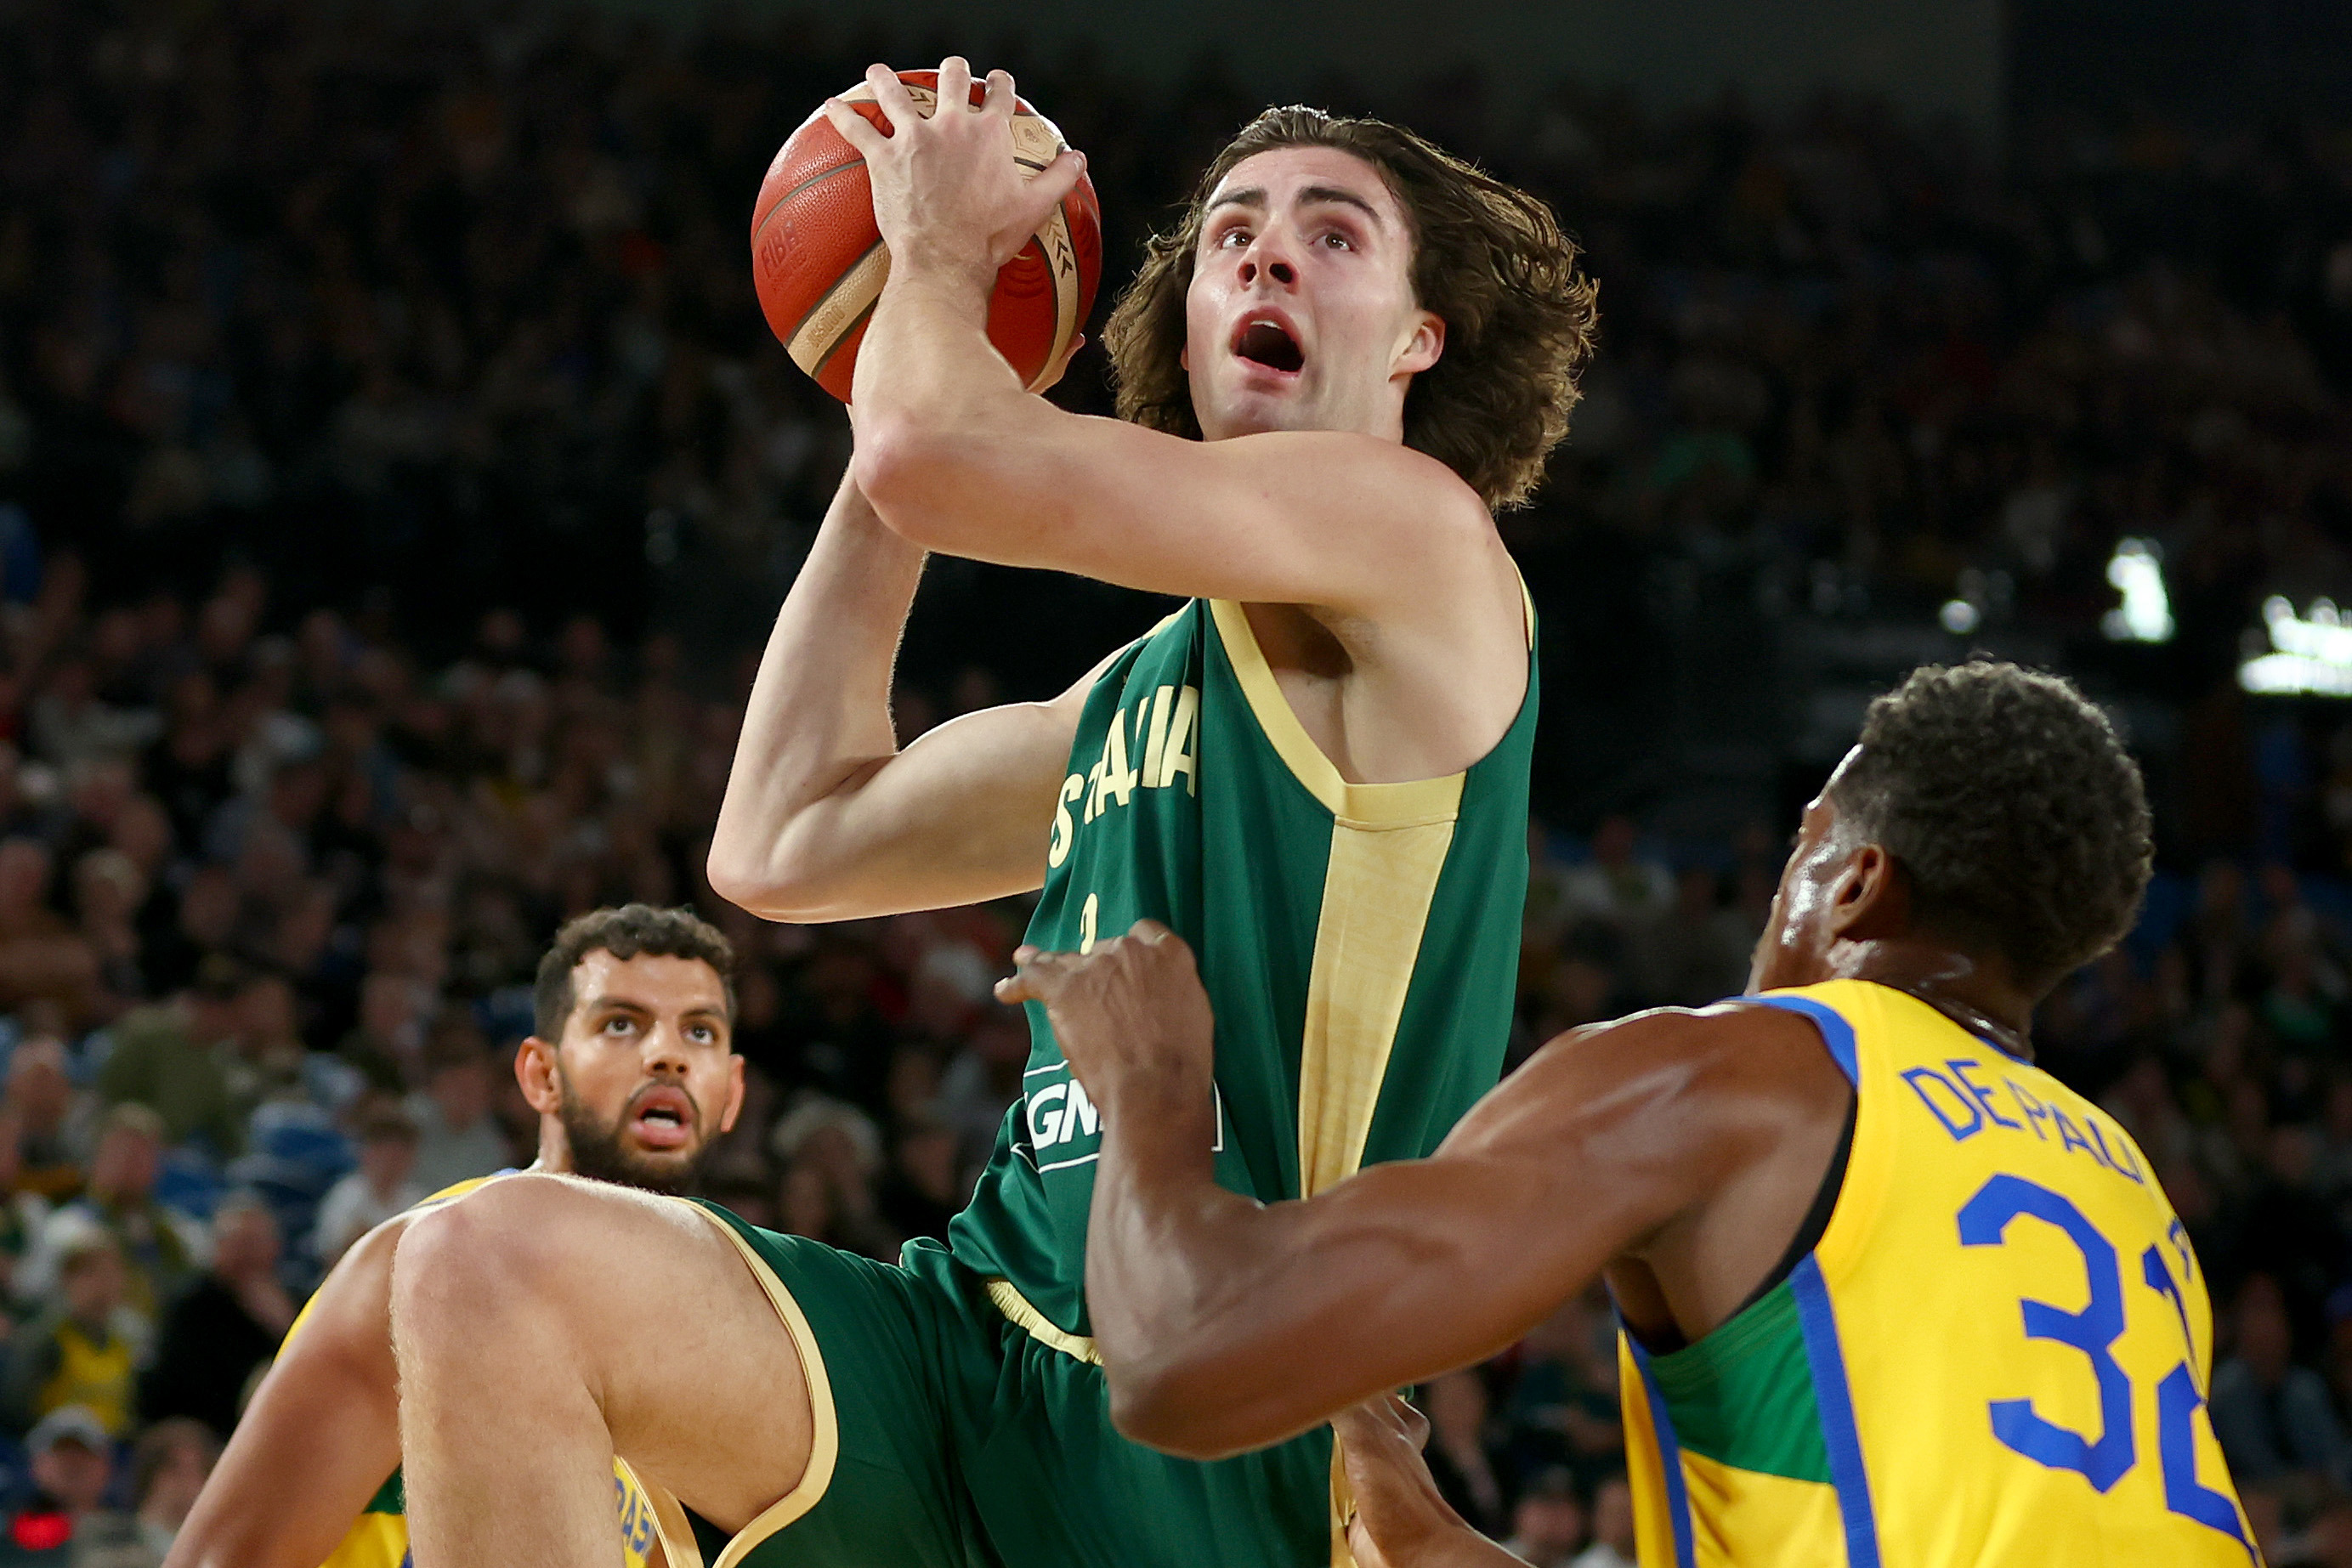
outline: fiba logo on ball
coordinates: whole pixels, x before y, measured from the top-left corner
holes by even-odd
[[[839,400],[849,401],[858,345],[889,272],[889,256],[873,215],[870,183],[863,159],[819,111],[797,128],[771,163],[756,203],[751,232],[755,287],[766,320],[796,364]],[[1093,184],[1083,175],[1019,252],[1000,269],[988,311],[988,339],[1027,387],[1035,390],[1069,352],[1096,298],[1101,270],[1100,214]],[[1066,145],[1057,127],[1018,99],[1010,126],[1014,161],[1030,179],[1050,164]],[[898,72],[918,111],[927,117],[937,110],[936,71]],[[862,82],[838,99],[887,132],[890,128],[870,86]],[[971,104],[978,109],[985,89],[975,83]]]

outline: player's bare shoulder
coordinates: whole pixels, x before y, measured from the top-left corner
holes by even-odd
[[[1769,1128],[1774,1117],[1841,1099],[1843,1081],[1813,1025],[1801,1016],[1740,998],[1699,1008],[1661,1008],[1568,1030],[1546,1044],[1462,1122],[1454,1139],[1536,1134],[1542,1128],[1607,1140],[1625,1135],[1658,1155],[1678,1145],[1732,1153],[1747,1131]]]

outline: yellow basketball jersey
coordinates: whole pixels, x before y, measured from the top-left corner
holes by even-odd
[[[404,1493],[401,1471],[394,1471],[320,1568],[412,1568],[404,1511]],[[642,1486],[625,1463],[616,1458],[613,1464],[625,1568],[645,1568],[656,1536],[652,1507]],[[441,1206],[476,1189],[497,1176],[464,1180],[432,1195],[406,1211],[413,1214]],[[310,1308],[307,1302],[288,1332],[288,1342],[299,1332]]]
[[[37,1408],[44,1414],[68,1405],[80,1405],[92,1411],[110,1434],[122,1435],[131,1429],[131,1406],[136,1369],[132,1346],[126,1339],[110,1330],[105,1340],[94,1340],[77,1323],[68,1319],[53,1330],[59,1351],[59,1366],[37,1392]]]
[[[1851,1157],[1826,1232],[1789,1277],[1694,1345],[1654,1356],[1620,1332],[1624,1419],[1642,1568],[1995,1568],[2048,1564],[2229,1568],[2260,1561],[2203,1410],[2211,1348],[2210,1299],[2185,1231],[2132,1140],[2096,1106],[1904,992],[1867,982],[1842,981],[1756,998],[1812,1018],[1858,1094]]]

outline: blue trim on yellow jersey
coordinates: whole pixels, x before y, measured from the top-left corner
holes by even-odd
[[[1634,1334],[1625,1329],[1620,1318],[1622,1341],[1628,1345],[1643,1380],[1660,1456],[1675,1542],[1676,1568],[1696,1568],[1695,1533],[1679,1446],[1667,1404],[1653,1374],[1651,1357]]]
[[[1810,1252],[1794,1268],[1789,1280],[1797,1302],[1829,1464],[1844,1527],[1849,1568],[1881,1568],[1874,1510],[1832,1305],[1817,1260]],[[1852,1031],[1847,1030],[1848,1049],[1852,1048]]]
[[[1817,1026],[1832,1056],[1853,1086],[1859,1086],[1858,1048],[1853,1025],[1830,1006],[1812,998],[1790,995],[1767,994],[1745,998],[1809,1018]]]

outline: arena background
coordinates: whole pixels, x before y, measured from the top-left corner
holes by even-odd
[[[353,1225],[413,1189],[527,1156],[529,1124],[506,1073],[535,955],[562,916],[625,897],[696,902],[738,939],[753,1111],[719,1160],[713,1190],[750,1216],[879,1254],[944,1222],[1019,1081],[1023,1031],[984,998],[1020,928],[1014,905],[827,928],[761,927],[711,898],[699,873],[754,653],[847,455],[845,421],[767,337],[751,297],[743,234],[760,172],[784,134],[871,58],[1005,65],[1092,160],[1117,280],[1223,138],[1265,102],[1298,99],[1407,121],[1547,196],[1591,253],[1604,329],[1572,434],[1535,505],[1503,520],[1542,613],[1545,693],[1518,1046],[1633,1006],[1736,990],[1792,820],[1878,693],[1913,664],[1986,649],[2073,674],[2117,716],[2147,769],[2158,810],[2161,873],[2133,939],[2061,989],[2037,1027],[2044,1059],[2133,1128],[2197,1238],[2220,1303],[2214,1419],[2274,1561],[2352,1562],[2352,639],[2334,607],[2352,601],[2352,12],[2319,0],[1923,0],[1452,6],[1168,5],[904,5],[818,17],[784,6],[0,2],[0,1177],[1,1431],[21,1437],[57,1396],[61,1339],[84,1331],[136,1355],[102,1413],[124,1449],[108,1506],[141,1511],[152,1555],[290,1312]],[[1605,1547],[1622,1523],[1605,1310],[1587,1301],[1498,1363],[1433,1387],[1436,1467],[1457,1506],[1544,1568]],[[982,702],[1049,694],[1160,612],[1151,601],[1073,580],[935,561],[907,643],[897,712],[909,734]],[[13,1552],[39,1511],[24,1447],[0,1437]],[[1057,398],[1107,409],[1099,353],[1088,350]]]

